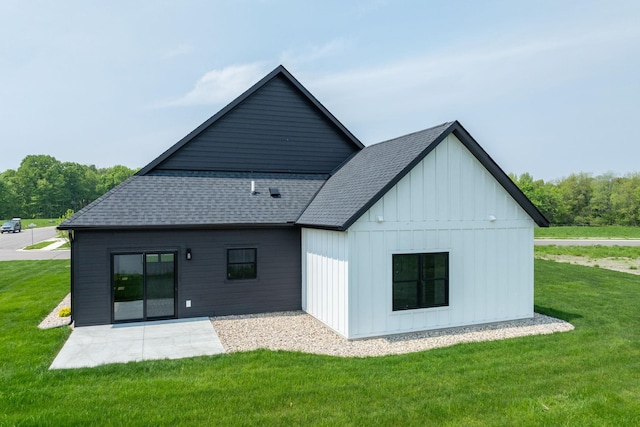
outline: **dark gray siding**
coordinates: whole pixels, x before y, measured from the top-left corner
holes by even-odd
[[[195,170],[329,173],[360,149],[350,140],[290,82],[283,76],[277,76],[244,101],[153,169],[158,170]]]
[[[296,228],[233,230],[131,231],[125,232],[76,230],[73,253],[73,307],[75,324],[79,326],[111,323],[111,274],[110,255],[115,252],[160,251],[177,251],[178,309],[177,314],[179,318],[292,310],[301,309],[301,279],[300,230]],[[257,247],[257,258],[258,278],[254,280],[230,281],[226,279],[226,250],[230,247]],[[186,248],[192,249],[193,259],[188,262],[185,258]],[[186,308],[185,300],[191,300],[192,308]]]
[[[80,326],[96,324],[105,324],[111,322],[111,312],[110,265],[109,255],[102,246],[108,241],[109,233],[91,233],[75,232],[72,247],[72,255],[73,259],[72,266],[72,303],[73,317],[76,325]]]

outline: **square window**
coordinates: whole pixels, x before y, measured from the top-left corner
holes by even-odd
[[[227,249],[227,279],[231,280],[254,279],[257,277],[257,249],[253,248],[243,248],[239,249]]]
[[[449,305],[448,253],[424,253],[420,254],[393,254],[393,311],[445,306]]]

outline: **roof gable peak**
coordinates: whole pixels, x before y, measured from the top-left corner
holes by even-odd
[[[332,175],[297,221],[299,225],[343,231],[347,229],[441,143],[448,135],[453,134],[539,226],[547,227],[550,223],[457,120],[368,146],[354,156]]]
[[[293,89],[297,96],[306,101],[310,108],[315,110],[317,115],[330,124],[342,138],[350,144],[353,150],[358,151],[365,146],[301,84],[283,65],[280,65],[211,117],[139,171],[136,175],[145,175],[157,168],[189,143],[193,141],[222,119],[226,117],[277,79],[284,79]]]

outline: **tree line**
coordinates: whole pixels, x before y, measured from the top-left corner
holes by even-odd
[[[535,180],[528,172],[518,176],[510,173],[510,177],[553,225],[590,225],[594,226],[611,225],[636,226],[640,225],[640,173],[634,173],[619,177],[612,173],[607,173],[593,177],[591,174],[585,173],[572,174],[565,178],[553,181]]]
[[[86,165],[70,162],[62,162],[49,155],[28,155],[22,161],[17,170],[10,169],[0,173],[0,219],[4,219],[17,216],[25,218],[61,218],[68,210],[77,211],[134,174],[136,170],[120,165],[107,168],[97,168],[93,165]]]
[[[133,175],[137,171],[121,165],[105,168],[97,168],[93,165],[85,165],[69,162],[62,162],[49,155],[29,155],[24,158],[17,170],[10,169],[0,173],[0,220],[16,216],[26,218],[59,218],[64,216],[68,210],[77,211]],[[572,174],[565,178],[553,181],[535,180],[528,172],[520,175],[512,174],[508,175],[553,225],[617,225],[640,226],[640,172],[619,177],[612,173],[595,176],[587,173]]]

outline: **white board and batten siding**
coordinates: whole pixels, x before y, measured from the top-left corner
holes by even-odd
[[[347,239],[347,233],[343,232],[314,229],[302,229],[302,309],[315,317],[333,329],[342,336],[348,337],[348,304],[349,298],[347,285],[349,272],[348,263],[349,250]]]
[[[303,229],[303,299],[303,308],[347,338],[358,338],[533,317],[533,220],[454,135],[450,135],[431,152],[364,214],[345,232]],[[449,306],[445,307],[392,311],[392,254],[449,252]]]

